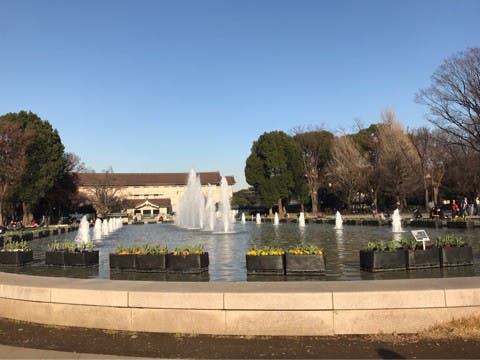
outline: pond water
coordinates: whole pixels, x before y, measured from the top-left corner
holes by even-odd
[[[426,229],[430,239],[434,240],[437,236],[452,233],[460,235],[473,247],[474,257],[474,266],[374,273],[359,271],[359,250],[365,248],[369,240],[389,240],[409,235],[409,227],[403,234],[392,233],[390,226],[344,226],[343,230],[335,230],[334,225],[324,224],[309,224],[303,228],[295,224],[281,224],[276,227],[272,224],[236,223],[234,227],[234,233],[222,234],[181,229],[172,224],[126,225],[96,244],[96,248],[99,252],[99,266],[86,268],[64,268],[45,265],[45,252],[49,243],[55,240],[74,240],[75,232],[34,240],[29,243],[34,251],[34,262],[21,267],[0,266],[1,271],[47,276],[131,280],[202,281],[225,282],[311,280],[316,281],[341,280],[357,280],[473,276],[480,275],[480,230],[448,229]],[[152,273],[124,272],[109,269],[109,253],[114,251],[117,245],[141,244],[145,243],[167,245],[172,249],[179,245],[203,243],[209,254],[210,264],[208,274],[194,275],[179,275]],[[303,243],[316,245],[323,248],[327,258],[326,275],[315,277],[247,276],[246,271],[245,254],[254,244],[258,246],[266,245],[288,247]]]

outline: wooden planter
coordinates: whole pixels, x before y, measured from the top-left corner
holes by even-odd
[[[305,255],[285,254],[285,271],[286,275],[321,275],[325,273],[325,269],[326,261],[324,254],[320,255]]]
[[[252,274],[271,275],[284,275],[285,269],[285,256],[283,255],[256,256],[246,255],[247,274],[254,275]]]
[[[196,274],[208,272],[209,260],[208,252],[205,252],[201,254],[191,254],[186,256],[169,254],[167,256],[167,271],[173,273]]]
[[[406,256],[404,250],[398,250],[391,252],[386,251],[384,252],[364,250],[360,250],[360,268],[363,270],[373,272],[389,271],[404,270],[406,269]]]
[[[471,246],[463,246],[459,247],[449,247],[439,248],[440,264],[443,267],[447,267],[469,265],[473,265],[473,250]]]
[[[406,266],[408,270],[414,269],[429,268],[435,268],[440,267],[440,261],[438,248],[434,247],[424,250],[420,249],[414,250],[405,250],[406,260]]]
[[[22,265],[28,262],[33,261],[33,251],[31,250],[29,251],[1,251],[0,254],[0,264],[15,265]]]
[[[83,252],[78,252],[56,251],[47,251],[45,254],[45,261],[47,265],[68,266],[89,266],[98,265],[99,261],[99,251]]]

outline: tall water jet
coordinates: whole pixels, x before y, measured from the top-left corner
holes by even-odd
[[[105,218],[102,223],[102,236],[108,236],[109,234],[108,219]]]
[[[203,220],[205,204],[205,199],[201,189],[201,184],[200,179],[196,174],[196,172],[192,169],[189,174],[186,188],[182,197],[178,203],[175,219],[175,225],[183,228],[194,229],[203,229],[204,218]]]
[[[102,220],[99,218],[97,218],[94,225],[93,238],[93,240],[101,240],[102,234]]]
[[[86,244],[90,242],[89,223],[85,214],[81,219],[79,227],[78,232],[75,238],[75,242],[79,248],[82,244]]]
[[[403,232],[401,221],[402,219],[400,215],[399,209],[395,209],[392,216],[392,232],[396,233],[400,233]]]
[[[343,228],[343,219],[341,214],[338,210],[336,213],[335,224],[335,229],[338,230],[342,230]]]
[[[279,219],[278,214],[279,213],[275,212],[274,217],[274,225],[279,225]]]
[[[244,224],[246,223],[245,213],[242,213],[241,218],[241,223]]]
[[[298,222],[300,227],[305,227],[305,219],[304,212],[300,212]]]
[[[204,229],[209,231],[213,231],[215,228],[215,205],[214,200],[213,189],[209,183],[209,185],[208,194],[204,212],[204,218],[205,220]]]
[[[220,192],[219,213],[219,217],[217,220],[215,228],[216,231],[222,231],[226,233],[231,231],[233,223],[232,219],[230,201],[228,191],[228,184],[226,178],[222,176],[221,181]]]
[[[256,216],[256,224],[261,224],[261,218],[260,213],[257,213]]]

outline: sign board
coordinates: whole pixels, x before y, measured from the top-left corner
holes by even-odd
[[[417,242],[422,242],[423,246],[423,250],[425,250],[426,249],[425,244],[426,241],[430,241],[428,235],[425,230],[412,230],[411,232]]]

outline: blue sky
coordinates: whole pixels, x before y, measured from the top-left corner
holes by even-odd
[[[265,131],[280,130],[289,131],[296,126],[320,125],[331,131],[353,131],[357,120],[366,126],[380,120],[380,112],[391,106],[404,126],[415,127],[427,125],[425,118],[428,109],[414,102],[415,92],[429,85],[431,73],[448,57],[459,51],[480,45],[478,22],[479,0],[435,1],[288,1],[246,0],[144,1],[0,0],[0,114],[30,109],[57,128],[67,151],[76,153],[86,165],[99,172],[111,166],[115,172],[157,172],[218,171],[225,175],[234,175],[238,183],[235,189],[245,188],[244,167],[253,142]]]

